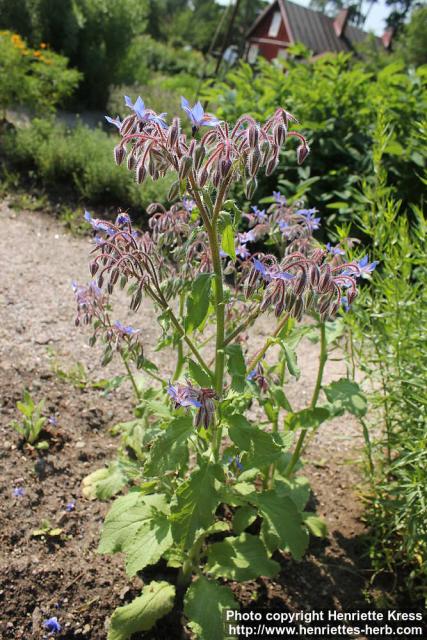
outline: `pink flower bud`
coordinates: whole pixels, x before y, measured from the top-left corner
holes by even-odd
[[[114,148],[114,158],[117,165],[120,165],[123,161],[126,155],[126,151],[124,147],[120,144],[115,147]]]
[[[308,143],[304,143],[297,147],[297,161],[300,166],[304,161],[309,153],[310,150],[308,145],[306,144]]]

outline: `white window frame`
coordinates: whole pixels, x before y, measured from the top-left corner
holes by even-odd
[[[282,17],[280,11],[275,11],[273,15],[268,34],[269,37],[275,38],[278,36],[280,29],[282,21]]]

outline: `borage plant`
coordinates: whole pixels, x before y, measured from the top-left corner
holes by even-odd
[[[279,192],[267,212],[256,207],[244,214],[228,196],[232,184],[242,179],[248,200],[253,195],[261,169],[270,174],[277,166],[281,148],[289,138],[298,138],[297,156],[301,163],[309,152],[304,136],[289,128],[294,117],[281,108],[262,125],[245,115],[232,127],[183,100],[183,107],[191,121],[191,134],[186,136],[177,117],[170,126],[139,99],[134,103],[125,98],[132,113],[122,121],[109,118],[123,136],[114,153],[118,164],[126,160],[141,184],[149,175],[154,180],[171,170],[177,175],[169,199],[183,198],[168,209],[156,202],[149,207],[148,232],[137,231],[126,213],[119,213],[115,223],[86,216],[96,232],[91,271],[94,280],[86,287],[75,286],[78,309],[77,323],[93,324],[92,343],[101,338],[105,343],[104,364],[118,351],[123,358],[138,398],[137,419],[116,428],[125,440],[118,460],[107,469],[97,471],[86,480],[86,492],[106,498],[130,483],[131,491],[115,500],[104,522],[99,553],[124,552],[130,577],[161,560],[175,578],[171,582],[146,580],[141,596],[112,613],[108,639],[120,640],[153,626],[157,620],[181,604],[194,636],[211,640],[223,637],[223,609],[239,606],[225,581],[245,581],[279,573],[278,551],[287,551],[299,560],[308,546],[309,534],[324,535],[323,522],[305,509],[309,494],[308,482],[295,476],[306,435],[331,415],[365,410],[356,384],[344,378],[324,388],[329,403],[318,406],[328,349],[337,331],[327,330],[341,309],[350,306],[357,294],[356,279],[373,268],[366,260],[346,262],[344,247],[324,247],[312,237],[320,222],[315,211],[288,205]],[[177,358],[168,378],[145,356],[142,332],[113,320],[108,298],[117,286],[129,289],[131,310],[142,310],[147,297],[155,304],[161,333],[158,348],[175,347]],[[318,375],[309,406],[294,412],[284,389],[287,375],[298,376],[295,348],[303,335],[318,331],[320,346]],[[253,353],[246,332],[258,317],[273,311],[278,323],[263,346]],[[132,375],[133,366],[145,372],[153,384],[141,387]],[[274,254],[250,250],[262,241],[279,249]],[[299,324],[307,313],[313,318],[310,323]],[[262,408],[266,418],[256,420]]]

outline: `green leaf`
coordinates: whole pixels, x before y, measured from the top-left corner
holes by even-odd
[[[297,379],[299,379],[301,372],[297,364],[297,358],[296,351],[292,349],[283,341],[281,343],[284,353],[288,370],[289,370],[289,373]]]
[[[129,604],[122,607],[118,607],[114,612],[111,618],[108,634],[108,640],[126,640],[130,638],[132,634],[141,631],[146,631],[152,628],[158,619],[160,619],[172,610],[174,604],[175,588],[167,582],[164,581],[160,582],[152,582],[143,589],[142,595],[136,598]]]
[[[231,383],[232,389],[239,393],[243,393],[246,382],[246,366],[242,350],[241,345],[237,344],[233,344],[226,347],[227,361],[227,368],[233,382]]]
[[[280,496],[287,496],[293,501],[299,512],[302,512],[306,505],[309,499],[311,490],[308,480],[303,477],[299,476],[291,480],[285,479],[276,481],[275,485],[277,494]]]
[[[204,321],[208,312],[210,292],[211,288],[212,274],[206,273],[200,273],[193,282],[191,293],[187,299],[187,315],[185,319],[185,328],[187,333],[190,333],[197,329]]]
[[[211,465],[206,460],[201,467],[192,473],[191,477],[180,485],[176,492],[176,502],[172,505],[170,519],[172,523],[172,530],[174,541],[185,548],[189,548],[193,544],[197,530],[208,528],[214,520],[214,513],[220,501],[220,496],[216,489],[216,477],[223,472],[219,465]]]
[[[278,573],[280,569],[280,565],[268,557],[267,550],[259,537],[247,533],[243,533],[238,537],[228,537],[224,541],[212,544],[208,550],[208,557],[206,567],[207,571],[217,578],[222,577],[232,580],[243,581],[255,579],[261,576],[265,576],[270,577]]]
[[[285,419],[285,427],[290,430],[300,429],[317,428],[321,423],[330,418],[330,412],[325,408],[318,407],[305,409],[298,412],[288,414]]]
[[[337,381],[330,383],[324,390],[328,400],[332,403],[335,415],[341,415],[346,411],[356,416],[361,417],[365,415],[367,411],[367,401],[358,384],[346,378],[342,378]]]
[[[153,516],[153,508],[166,513],[168,509],[165,495],[161,494],[144,495],[135,491],[127,494],[116,499],[107,515],[103,526],[99,545],[98,552],[102,554],[108,554],[122,551],[127,544],[131,544],[134,537],[137,532],[145,522],[151,520]]]
[[[236,260],[235,245],[235,241],[233,228],[231,224],[228,224],[222,233],[221,242],[221,246],[223,250],[232,260]]]
[[[239,507],[233,515],[232,526],[234,533],[240,534],[254,522],[257,516],[257,511],[254,507],[247,505],[248,506]]]
[[[213,386],[213,382],[210,376],[202,368],[198,363],[193,360],[189,358],[188,360],[188,364],[190,376],[199,386],[205,388],[209,388]]]
[[[188,458],[188,448],[187,443],[188,439],[194,432],[194,428],[191,416],[180,416],[173,420],[154,442],[151,448],[148,460],[144,467],[144,472],[147,477],[158,476],[162,475],[167,471],[176,469],[185,464]]]
[[[82,482],[82,493],[84,497],[91,500],[95,499],[106,500],[117,494],[128,482],[128,478],[119,462],[116,461],[109,464],[108,467],[96,470],[84,478]]]
[[[282,451],[279,439],[275,439],[273,434],[266,432],[251,424],[242,415],[235,414],[227,417],[227,421],[230,426],[229,433],[230,437],[240,450],[247,452],[248,454],[245,458],[245,467],[254,467],[261,468],[270,464],[280,457]]]
[[[301,515],[305,524],[309,530],[314,536],[322,538],[327,537],[328,532],[326,524],[323,519],[317,516],[314,513],[306,512]]]
[[[204,577],[199,577],[196,581],[191,584],[185,596],[184,603],[184,613],[189,620],[189,626],[195,635],[202,640],[224,640],[224,610],[233,609],[238,609],[238,605],[234,598],[230,589]]]
[[[288,497],[279,495],[274,491],[268,491],[251,495],[251,501],[255,503],[264,519],[261,533],[262,537],[268,549],[272,550],[272,537],[276,538],[281,548],[288,548],[295,559],[301,559],[308,545],[309,539],[308,534],[303,524],[301,516],[293,501]]]
[[[173,544],[170,523],[166,515],[158,512],[154,512],[153,517],[149,520],[145,521],[135,534],[132,540],[124,545],[123,549],[126,554],[126,571],[129,576],[132,576],[147,566],[156,564],[162,556]]]

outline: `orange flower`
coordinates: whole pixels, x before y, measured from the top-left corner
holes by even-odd
[[[47,48],[47,44],[43,42],[41,44],[40,42],[40,47],[41,49],[45,49]]]
[[[42,56],[41,52],[37,50],[36,52],[35,50],[33,55],[38,58],[40,58]]]

